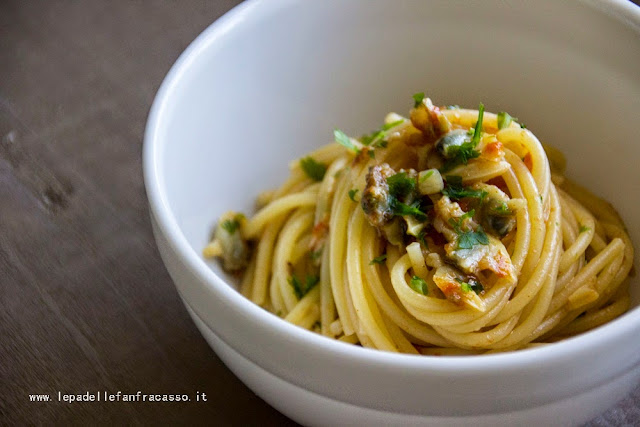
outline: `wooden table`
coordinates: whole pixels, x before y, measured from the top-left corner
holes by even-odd
[[[141,168],[141,150],[145,122],[153,97],[166,72],[189,42],[208,25],[236,4],[237,0],[127,1],[39,1],[3,0],[0,9],[0,424],[193,423],[282,425],[293,424],[247,389],[219,360],[192,324],[160,259],[151,233]],[[58,402],[59,394],[79,394],[88,392],[185,394],[206,393],[207,402]],[[640,388],[595,421],[591,425],[639,424],[640,416]],[[30,402],[30,394],[49,394],[51,402]]]

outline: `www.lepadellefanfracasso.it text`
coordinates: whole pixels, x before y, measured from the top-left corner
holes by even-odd
[[[66,403],[93,402],[147,402],[151,403],[164,402],[172,402],[176,403],[191,402],[207,402],[207,396],[205,392],[198,391],[190,394],[171,394],[147,393],[140,391],[133,393],[119,391],[114,392],[106,391],[87,391],[80,393],[70,393],[59,391],[53,395],[51,394],[29,394],[28,397],[31,402],[62,402]]]

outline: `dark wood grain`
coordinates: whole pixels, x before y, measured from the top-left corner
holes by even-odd
[[[3,0],[0,9],[0,424],[75,424],[100,423],[156,424],[160,423],[238,425],[294,424],[250,392],[215,356],[191,322],[157,253],[151,233],[141,171],[141,148],[146,117],[154,95],[170,65],[195,36],[238,1],[40,1]],[[172,403],[30,403],[28,394],[84,393],[102,391],[133,393],[207,393],[208,402]],[[640,417],[638,389],[615,408],[593,421],[593,425],[637,424]]]
[[[35,2],[0,1],[0,299],[0,424],[29,423],[84,424],[90,422],[148,424],[166,423],[287,424],[288,420],[264,403],[231,374],[202,339],[184,309],[158,255],[151,234],[141,168],[141,152],[144,124],[153,96],[170,65],[195,36],[238,1]],[[31,403],[28,393],[80,393],[98,390],[153,393],[207,393],[207,403]]]

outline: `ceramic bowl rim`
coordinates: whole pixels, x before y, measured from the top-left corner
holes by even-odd
[[[640,307],[631,310],[626,314],[603,326],[569,339],[547,346],[499,354],[481,355],[470,357],[448,356],[431,357],[393,353],[359,347],[326,338],[293,325],[267,312],[244,297],[208,266],[197,251],[192,248],[182,232],[170,207],[164,184],[161,165],[163,146],[162,123],[169,110],[169,101],[173,96],[180,81],[202,54],[218,43],[223,43],[227,34],[243,23],[247,15],[261,13],[295,3],[299,0],[250,0],[235,7],[213,23],[198,36],[181,55],[172,67],[162,83],[153,102],[146,125],[143,148],[143,166],[145,186],[151,213],[171,247],[184,265],[223,300],[246,314],[249,322],[259,322],[269,328],[273,328],[281,336],[288,335],[302,345],[321,350],[329,350],[337,356],[365,362],[381,363],[400,368],[424,369],[462,372],[493,371],[499,372],[511,368],[515,369],[573,358],[598,347],[614,345],[640,326]],[[581,0],[586,4],[630,27],[640,34],[640,7],[623,0]]]

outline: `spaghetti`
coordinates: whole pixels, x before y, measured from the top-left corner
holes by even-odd
[[[211,243],[204,250],[205,257],[220,257],[226,270],[241,274],[241,293],[257,304],[292,323],[342,341],[388,351],[431,355],[484,353],[515,350],[557,341],[599,326],[627,311],[630,303],[628,288],[634,250],[621,219],[612,207],[563,175],[566,161],[560,152],[539,142],[531,132],[506,113],[485,113],[481,103],[478,110],[436,107],[422,94],[416,94],[409,119],[390,113],[379,131],[353,139],[336,129],[335,141],[290,164],[290,178],[278,189],[258,196],[258,211],[251,219],[229,211],[220,220]]]

